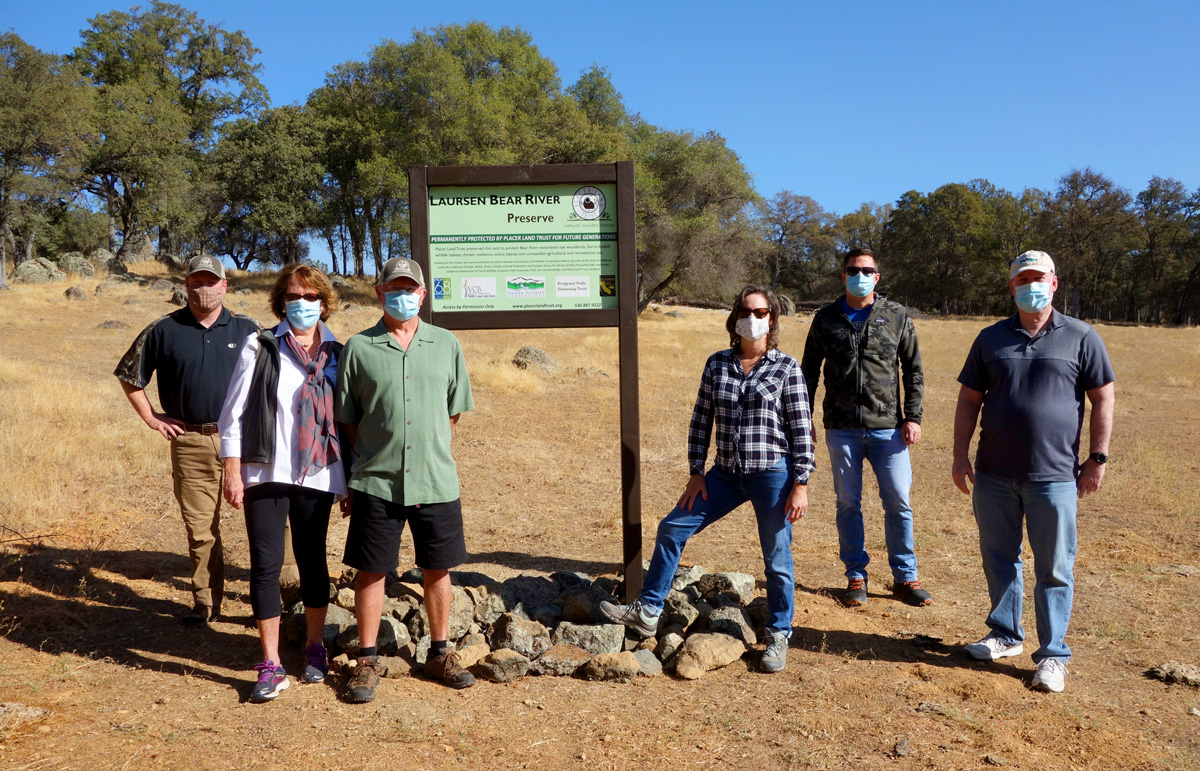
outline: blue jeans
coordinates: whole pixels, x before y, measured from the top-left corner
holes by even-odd
[[[990,629],[1012,641],[1024,641],[1024,633],[1021,623],[1023,601],[1022,548],[1022,520],[1028,530],[1030,548],[1033,554],[1035,575],[1034,604],[1039,647],[1032,657],[1036,663],[1046,658],[1070,659],[1070,650],[1065,641],[1073,603],[1073,567],[1077,549],[1076,530],[1077,491],[1075,482],[1025,482],[976,472],[972,501],[980,536],[980,547],[992,608],[986,623]]]
[[[677,506],[660,522],[653,555],[640,600],[650,612],[660,612],[669,592],[687,540],[747,501],[751,502],[755,512],[766,573],[768,617],[767,627],[776,631],[790,632],[794,611],[794,568],[791,546],[792,525],[785,517],[786,502],[793,483],[793,474],[785,458],[769,470],[752,474],[733,474],[714,467],[705,476],[708,499],[697,496],[690,511]]]
[[[894,582],[910,582],[918,579],[917,562],[914,550],[913,519],[910,497],[912,474],[908,451],[900,429],[838,429],[825,431],[836,498],[836,523],[839,537],[840,555],[848,578],[868,578],[866,569],[870,559],[866,551],[862,507],[862,479],[864,458],[869,461],[876,476],[884,512],[885,541]]]

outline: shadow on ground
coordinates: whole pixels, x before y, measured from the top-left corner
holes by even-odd
[[[182,590],[190,599],[190,562],[183,555],[153,551],[89,551],[26,545],[0,555],[0,581],[9,585],[0,589],[0,636],[38,651],[55,654],[68,652],[94,659],[106,658],[126,666],[204,678],[237,689],[245,698],[252,684],[246,679],[230,677],[215,671],[213,667],[249,669],[257,660],[259,649],[244,635],[219,630],[223,623],[200,628],[183,627],[178,616],[188,607],[166,599],[142,596],[127,585],[103,575],[111,572],[133,581],[152,580]],[[226,581],[248,578],[247,570],[227,564]],[[31,587],[35,592],[12,591],[13,581]],[[187,659],[183,663],[163,658]],[[238,604],[226,602],[226,609]]]

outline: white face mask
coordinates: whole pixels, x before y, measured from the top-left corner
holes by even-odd
[[[745,318],[738,319],[735,324],[735,333],[744,340],[755,341],[761,338],[769,332],[770,328],[770,315],[761,319],[752,316],[748,316]]]

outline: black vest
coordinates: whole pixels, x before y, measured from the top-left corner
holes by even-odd
[[[276,412],[280,366],[280,349],[274,329],[260,331],[258,337],[259,349],[256,356],[255,365],[246,406],[242,418],[242,462],[268,465],[274,462],[275,444]],[[342,343],[333,342],[333,355],[340,360]]]

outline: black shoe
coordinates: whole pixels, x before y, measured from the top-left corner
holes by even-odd
[[[215,618],[210,607],[197,603],[192,609],[181,615],[180,620],[183,625],[189,627],[196,628],[204,626],[208,624],[210,618]]]
[[[933,604],[933,599],[931,594],[927,591],[923,589],[919,580],[905,582],[896,582],[893,587],[893,594],[900,600],[916,606],[925,606]]]
[[[867,601],[867,578],[850,578],[848,584],[847,589],[843,599],[843,604],[848,607],[856,607],[864,605]]]

